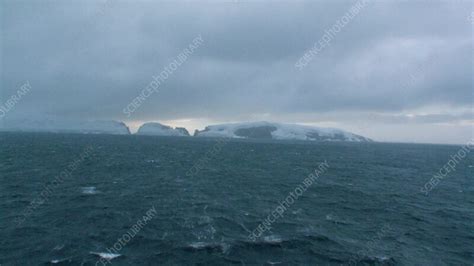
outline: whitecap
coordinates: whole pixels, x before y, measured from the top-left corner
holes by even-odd
[[[103,259],[109,260],[109,261],[118,257],[123,256],[120,254],[111,253],[97,252],[91,252],[89,253],[97,256],[98,256]]]
[[[282,264],[282,262],[277,262],[267,261],[267,264],[272,265]]]
[[[67,257],[69,258],[58,259],[54,259],[49,262],[52,264],[56,264],[67,261],[70,262],[71,262],[71,258]]]
[[[302,213],[303,210],[300,208],[295,211],[293,211],[291,212],[295,215]]]
[[[271,236],[266,236],[263,238],[263,242],[271,244],[278,244],[282,242],[282,241],[281,237],[280,237],[276,235],[269,235]]]
[[[96,194],[99,192],[95,189],[97,188],[92,186],[90,187],[82,187],[81,190],[82,188],[82,193],[85,194]]]
[[[189,247],[196,249],[202,249],[207,247],[211,245],[209,243],[201,242],[195,242],[188,245],[191,246]]]
[[[392,258],[382,255],[377,255],[373,257],[376,258],[374,259],[380,262],[383,262],[388,261]]]
[[[231,245],[223,242],[222,243],[218,243],[200,242],[195,242],[191,243],[187,246],[189,247],[196,250],[209,249],[215,249],[220,250],[223,254],[227,254],[231,247]]]
[[[58,245],[54,247],[53,250],[60,250],[64,248],[64,245]]]
[[[222,243],[220,244],[222,251],[223,254],[228,254],[229,249],[230,251],[231,245],[226,243]]]

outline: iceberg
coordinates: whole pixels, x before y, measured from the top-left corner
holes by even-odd
[[[252,122],[212,125],[206,127],[203,131],[196,130],[193,136],[200,137],[212,137],[235,138],[258,139],[292,140],[323,141],[341,141],[364,142],[371,142],[371,139],[342,130],[333,128],[326,128],[300,125],[292,124],[274,123],[262,121],[263,122]]]

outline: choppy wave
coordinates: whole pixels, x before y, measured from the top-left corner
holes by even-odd
[[[227,243],[221,242],[193,242],[186,246],[185,249],[192,250],[204,250],[215,251],[223,253],[227,253],[231,247],[231,245]]]
[[[439,182],[427,198],[419,190],[458,148],[453,146],[428,145],[316,143],[312,144],[288,143],[228,142],[218,155],[207,160],[193,177],[187,177],[186,173],[213,145],[212,140],[162,138],[125,138],[118,136],[75,136],[58,134],[53,136],[47,135],[24,136],[17,135],[3,136],[0,147],[0,213],[6,222],[0,224],[0,264],[5,265],[28,265],[49,264],[92,265],[101,259],[111,259],[114,265],[229,265],[348,265],[354,260],[359,265],[472,265],[473,219],[474,201],[472,167],[459,167]],[[327,160],[330,168],[309,188],[253,241],[248,237],[305,177],[315,162]],[[36,198],[52,180],[48,178],[58,175],[88,144],[98,148],[91,158],[87,158],[67,180],[47,193],[48,199],[37,205],[32,205]],[[153,205],[158,214],[141,227],[117,254],[104,252],[131,230]],[[473,166],[474,152],[465,157],[465,165]],[[13,220],[19,216],[23,222],[19,225]],[[391,231],[381,230],[389,223]],[[309,170],[295,170],[296,166]]]

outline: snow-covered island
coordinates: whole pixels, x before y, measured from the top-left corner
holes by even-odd
[[[195,130],[194,137],[238,138],[245,139],[263,139],[286,140],[327,141],[371,142],[371,139],[339,129],[308,126],[292,124],[275,123],[271,122],[245,122],[241,123],[237,123],[213,125],[208,126],[203,130]],[[131,135],[130,131],[126,124],[122,122],[110,120],[88,121],[79,121],[60,119],[30,119],[5,120],[1,121],[0,126],[0,131],[37,132],[66,133],[93,134]],[[182,127],[178,127],[174,128],[157,122],[150,122],[142,124],[135,135],[160,136],[171,136],[190,137],[189,131]]]
[[[173,128],[156,122],[150,122],[142,125],[138,130],[136,134],[139,135],[143,135],[164,136],[190,136],[189,132],[184,128],[180,127]]]
[[[129,135],[130,131],[126,124],[122,122],[111,120],[83,121],[77,121],[61,119],[17,119],[15,120],[5,120],[0,125],[0,131],[32,132],[68,133],[91,134],[104,134],[125,135]]]
[[[224,124],[208,126],[202,131],[196,130],[194,136],[199,137],[214,137],[237,138],[260,139],[293,140],[322,141],[342,141],[365,142],[372,142],[371,139],[342,130],[333,128],[325,128],[308,126],[291,124],[274,123],[266,122],[249,122],[243,123]]]

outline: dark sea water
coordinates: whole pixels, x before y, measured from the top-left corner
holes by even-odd
[[[97,135],[2,133],[0,137],[0,265],[47,265],[55,261],[59,265],[100,265],[98,253],[106,253],[154,206],[155,212],[134,236],[126,241],[118,253],[122,255],[110,261],[114,265],[388,265],[474,265],[474,157],[471,152],[427,196],[419,191],[461,147],[457,146],[369,143],[326,143],[229,141],[218,144],[215,139]],[[254,242],[247,236],[325,159],[330,167],[283,214]],[[42,198],[41,193],[76,160],[75,169]],[[195,175],[185,174],[197,164]],[[41,199],[31,210],[31,201]]]

